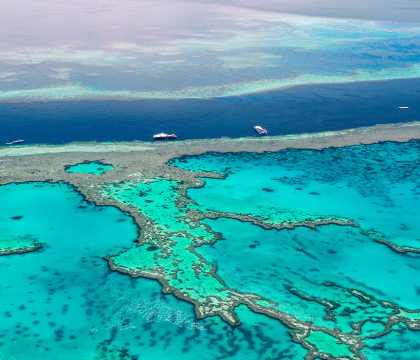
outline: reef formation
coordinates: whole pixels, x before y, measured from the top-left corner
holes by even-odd
[[[237,313],[241,306],[246,306],[254,312],[280,321],[289,328],[293,341],[307,349],[306,359],[366,359],[370,340],[379,339],[395,331],[420,330],[420,309],[412,306],[418,299],[411,288],[402,294],[374,282],[380,278],[363,280],[356,268],[369,269],[363,256],[373,256],[371,250],[378,253],[378,263],[390,261],[401,268],[385,268],[388,279],[396,279],[411,268],[406,274],[409,283],[418,269],[419,240],[412,236],[416,231],[414,210],[419,198],[418,190],[420,147],[417,141],[404,142],[420,138],[420,125],[413,123],[314,135],[247,140],[202,141],[157,145],[138,144],[104,147],[97,145],[97,151],[86,152],[74,145],[58,147],[27,147],[3,150],[2,167],[15,164],[13,173],[1,175],[0,183],[37,181],[70,183],[87,199],[99,205],[113,205],[130,214],[140,229],[136,244],[127,250],[106,257],[111,269],[137,277],[156,279],[162,284],[162,291],[194,304],[197,319],[219,316],[232,326],[240,326],[241,320]],[[256,231],[275,232],[281,236],[290,237],[293,250],[289,255],[303,258],[301,268],[284,267],[284,274],[275,273],[266,282],[273,282],[274,293],[262,285],[252,287],[255,269],[243,258],[243,271],[250,284],[222,268],[227,260],[208,249],[231,245],[235,236],[246,244],[246,234]],[[107,163],[113,168],[94,178],[83,172],[68,172],[68,165],[83,162]],[[338,266],[336,275],[327,265],[342,248],[349,252],[341,256],[350,258],[348,268]],[[335,239],[337,244],[324,249],[327,255],[323,257],[319,254],[321,244]],[[248,246],[252,249],[262,244],[264,235]],[[391,222],[397,213],[405,217],[403,222]],[[362,261],[350,257],[362,251]],[[371,144],[390,140],[395,141],[364,146],[359,143]],[[216,148],[223,152],[208,153]],[[312,269],[304,267],[313,261]],[[232,246],[227,253],[236,252]],[[259,260],[269,263],[268,257]],[[231,229],[245,229],[237,233]],[[291,147],[304,148],[282,150]],[[20,249],[25,251],[26,242]]]

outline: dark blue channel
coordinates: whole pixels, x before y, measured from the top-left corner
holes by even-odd
[[[335,85],[307,86],[249,96],[208,100],[154,100],[132,101],[74,101],[27,103],[0,103],[0,144],[19,138],[24,139],[26,143],[49,143],[54,144],[75,141],[116,141],[149,140],[155,132],[175,132],[180,139],[199,138],[237,137],[254,135],[252,125],[259,124],[265,126],[272,135],[334,130],[373,125],[380,123],[393,123],[420,120],[420,79]],[[399,110],[398,106],[410,106],[409,110]]]

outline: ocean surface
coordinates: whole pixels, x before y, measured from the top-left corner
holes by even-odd
[[[252,126],[259,124],[267,128],[271,135],[278,135],[319,131],[336,130],[386,123],[408,122],[420,119],[420,109],[418,105],[420,80],[400,80],[393,81],[332,85],[304,86],[285,90],[238,97],[203,100],[154,100],[132,101],[77,101],[21,103],[0,103],[0,143],[4,143],[17,139],[23,139],[27,143],[46,143],[55,144],[76,141],[116,141],[151,140],[152,135],[159,132],[175,132],[180,139],[256,136]],[[410,106],[408,110],[399,110],[398,106]]]
[[[366,345],[361,352],[369,359],[394,359],[415,360],[418,356],[420,338],[414,329],[420,319],[418,278],[420,274],[419,254],[399,252],[376,240],[383,239],[402,247],[420,248],[418,212],[420,206],[419,179],[420,146],[418,140],[402,144],[391,143],[322,150],[287,150],[275,153],[205,154],[174,159],[169,164],[193,171],[212,171],[227,176],[223,179],[204,179],[205,186],[187,191],[196,210],[204,213],[215,210],[238,215],[244,214],[266,223],[265,227],[231,218],[206,219],[201,221],[223,237],[212,245],[204,243],[194,250],[209,264],[217,265],[217,274],[228,289],[256,294],[276,302],[275,308],[305,323],[313,324],[323,329],[344,333]],[[279,321],[257,313],[242,304],[234,310],[242,324],[234,328],[216,316],[197,320],[191,303],[161,293],[161,285],[154,280],[135,278],[110,269],[104,257],[116,257],[124,267],[124,255],[145,247],[133,245],[139,231],[129,216],[113,207],[99,207],[89,203],[71,187],[63,183],[33,183],[4,185],[0,187],[0,246],[4,247],[18,239],[35,239],[44,247],[29,253],[0,256],[0,309],[0,359],[26,360],[31,359],[87,360],[120,359],[231,359],[303,359],[308,350],[291,340],[291,331]],[[163,234],[176,241],[166,248],[177,263],[159,257],[147,265],[152,273],[154,266],[164,266],[168,277],[176,269],[185,274],[195,271],[195,277],[176,275],[171,285],[200,294],[205,299],[214,291],[201,283],[203,267],[191,259],[189,236],[200,236],[202,229],[187,225],[185,211],[176,207],[179,199],[173,184],[162,178],[156,178],[146,183],[116,186],[112,194],[115,200],[142,207],[144,213]],[[322,331],[311,331],[306,341],[325,353],[337,356],[351,354],[345,346]],[[292,223],[332,218],[353,220],[358,226],[328,225],[278,230],[268,228],[285,222]],[[147,258],[137,257],[125,267],[140,267]],[[148,243],[146,254],[158,250],[162,244]],[[97,166],[86,164],[93,173],[98,173]],[[184,231],[185,237],[172,237]],[[80,172],[89,175],[85,167]],[[388,327],[387,334],[379,334]]]
[[[137,183],[130,178],[95,189],[105,199],[137,210],[148,225],[139,229],[130,216],[115,207],[92,205],[68,183],[11,183],[0,187],[0,360],[263,360],[343,358],[377,360],[419,360],[420,343],[420,172],[420,142],[412,141],[401,144],[391,142],[318,151],[290,149],[274,153],[205,154],[171,159],[169,165],[193,172],[212,171],[224,178],[200,178],[205,186],[179,191],[187,182],[162,176]],[[418,0],[389,1],[273,0],[152,0],[71,0],[3,0],[0,9],[0,146],[20,138],[27,144],[57,144],[80,141],[148,141],[158,132],[176,133],[180,139],[256,136],[253,125],[265,126],[271,135],[296,134],[420,120],[420,9]],[[100,179],[118,168],[99,159],[66,166],[66,172]]]
[[[74,1],[58,1],[4,0],[0,13],[0,145],[21,138],[27,143],[55,144],[76,141],[113,141],[148,140],[158,131],[176,133],[180,139],[253,136],[252,125],[264,125],[272,135],[343,129],[383,123],[419,120],[420,48],[419,6],[414,0],[392,1],[341,1],[337,4],[327,0],[306,0],[302,2],[263,0],[256,3],[247,0],[173,1],[168,0]],[[409,110],[399,111],[398,106],[409,106]]]

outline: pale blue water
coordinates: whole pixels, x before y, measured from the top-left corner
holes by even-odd
[[[45,245],[42,250],[24,255],[13,255],[0,257],[0,359],[11,360],[44,359],[59,360],[148,359],[196,359],[198,355],[203,359],[243,359],[302,358],[307,351],[291,342],[287,329],[278,322],[255,314],[244,308],[237,310],[244,324],[238,328],[232,328],[218,319],[207,319],[197,323],[194,316],[192,305],[161,294],[159,283],[150,280],[136,279],[109,270],[103,257],[131,246],[137,231],[130,217],[111,207],[96,207],[88,203],[70,187],[64,184],[29,183],[25,184],[12,184],[0,187],[0,233],[33,234]],[[17,215],[20,220],[12,220]]]
[[[405,5],[411,9],[406,16],[396,16],[397,10],[406,7],[380,3],[373,17],[377,20],[390,18],[382,13],[392,14],[396,22],[361,20],[372,16],[369,6],[359,1],[357,14],[341,3],[320,4],[318,15],[325,14],[326,7],[330,17],[293,15],[288,11],[313,14],[308,5],[274,5],[274,11],[259,11],[273,8],[264,2],[234,1],[210,1],[185,0],[181,2],[162,0],[152,3],[134,0],[90,2],[66,2],[46,0],[35,3],[29,0],[4,0],[0,20],[3,25],[0,41],[2,45],[0,68],[0,101],[110,100],[185,99],[218,99],[232,96],[257,94],[262,91],[283,89],[293,85],[332,84],[354,82],[419,78],[419,23],[406,21],[419,8],[418,4]],[[136,121],[149,125],[151,120],[139,117]],[[98,109],[103,116],[108,116],[106,110]]]

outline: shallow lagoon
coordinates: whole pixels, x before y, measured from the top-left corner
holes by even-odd
[[[134,279],[116,272],[111,272],[103,257],[120,251],[131,246],[137,235],[135,226],[129,217],[112,207],[96,207],[88,203],[70,187],[64,184],[29,183],[25,184],[12,184],[0,187],[0,230],[2,234],[33,235],[44,245],[43,249],[22,255],[12,255],[0,257],[0,293],[1,320],[0,325],[0,359],[26,360],[31,359],[89,360],[118,359],[196,359],[198,353],[201,359],[216,359],[297,358],[302,358],[306,351],[296,344],[291,343],[287,329],[277,321],[254,314],[245,308],[238,309],[244,324],[235,330],[217,318],[196,322],[191,305],[169,296],[162,296],[158,282],[142,279]]]
[[[207,179],[204,189],[190,189],[188,193],[202,208],[239,213],[252,214],[261,217],[283,217],[293,214],[299,218],[307,215],[344,217],[355,221],[366,230],[374,229],[398,245],[420,246],[418,212],[420,205],[419,179],[420,175],[420,142],[413,141],[405,144],[389,143],[320,150],[288,150],[276,153],[258,154],[205,154],[199,157],[186,157],[169,163],[188,169],[199,171],[214,171],[228,176],[225,180]]]
[[[224,239],[213,245],[200,247],[198,251],[205,259],[218,265],[218,275],[226,282],[227,286],[262,295],[279,303],[280,309],[304,321],[312,321],[318,324],[332,329],[337,327],[345,331],[352,331],[351,324],[374,317],[383,320],[393,309],[380,307],[365,307],[356,297],[352,298],[346,289],[357,288],[379,299],[386,299],[411,308],[417,308],[419,297],[416,286],[420,270],[418,257],[405,257],[380,244],[375,243],[352,227],[333,225],[320,226],[316,230],[300,227],[293,230],[265,230],[252,224],[229,219],[206,220],[213,230],[223,233]],[[305,299],[305,296],[335,302],[342,306],[333,312],[336,319],[325,319],[326,308],[318,302]],[[344,289],[324,285],[327,282],[333,282],[344,287]],[[351,312],[342,311],[347,307],[352,308]],[[372,267],[372,258],[376,260]]]
[[[391,310],[373,300],[368,306],[356,296],[350,295],[349,290],[356,289],[380,301],[387,301],[409,309],[419,309],[420,297],[417,281],[420,274],[420,256],[414,253],[399,253],[375,239],[384,239],[394,244],[420,249],[418,211],[420,205],[419,180],[420,142],[412,141],[404,144],[393,143],[314,150],[287,150],[276,153],[254,154],[225,154],[211,153],[172,160],[170,164],[194,171],[211,171],[224,175],[224,179],[204,179],[205,187],[188,189],[188,194],[201,211],[218,211],[233,214],[245,214],[274,227],[285,222],[291,224],[315,217],[330,216],[354,221],[357,226],[324,225],[313,229],[298,227],[292,230],[268,230],[252,224],[229,219],[204,220],[213,230],[222,234],[224,240],[209,246],[203,246],[197,249],[202,256],[218,266],[218,274],[230,287],[263,295],[280,303],[279,308],[304,321],[311,321],[321,326],[349,331],[360,321],[367,321],[362,328],[362,336],[382,331]],[[385,358],[395,350],[396,335],[390,334],[391,344],[385,346],[379,341],[368,340],[365,352],[372,358]],[[411,332],[406,334],[409,351],[400,356],[411,359],[420,342],[412,340]],[[324,301],[330,301],[339,307],[328,313]]]
[[[84,161],[84,162],[72,165],[69,165],[65,166],[65,171],[69,173],[77,173],[86,174],[101,175],[113,169],[113,166],[110,164],[103,163],[100,161]]]
[[[413,141],[405,144],[391,143],[322,150],[288,150],[276,153],[254,154],[208,154],[172,160],[169,164],[197,171],[205,170],[226,174],[226,179],[205,179],[205,187],[189,189],[188,194],[196,203],[177,209],[183,194],[177,193],[177,181],[157,178],[141,183],[123,183],[115,187],[108,185],[108,196],[137,208],[159,228],[155,233],[165,237],[168,232],[180,252],[174,255],[187,260],[188,238],[179,235],[185,232],[198,238],[207,233],[202,227],[190,227],[187,208],[204,213],[209,210],[251,215],[269,225],[327,216],[354,220],[361,227],[330,225],[317,226],[315,230],[304,226],[288,230],[271,230],[246,222],[223,218],[201,221],[225,238],[212,245],[203,245],[195,250],[211,263],[204,267],[193,267],[194,271],[208,271],[209,265],[217,264],[217,274],[229,288],[245,292],[252,292],[278,302],[277,309],[318,326],[348,332],[358,323],[361,327],[359,337],[375,334],[383,330],[392,312],[400,306],[410,309],[418,309],[419,295],[416,283],[420,272],[419,255],[399,253],[376,241],[369,229],[400,245],[418,246],[417,229],[419,143]],[[233,328],[217,317],[196,321],[192,305],[161,293],[161,286],[155,281],[136,278],[110,271],[104,256],[114,256],[127,249],[136,249],[133,243],[137,236],[137,229],[130,217],[113,207],[97,207],[88,203],[71,187],[62,183],[26,183],[0,186],[0,230],[3,240],[12,236],[31,239],[44,246],[29,253],[0,257],[2,321],[0,325],[0,359],[129,359],[196,359],[198,354],[202,359],[302,359],[307,351],[291,340],[290,331],[278,321],[255,313],[242,305],[234,309],[242,324]],[[402,340],[405,350],[400,359],[412,359],[419,345],[418,334],[401,323],[392,325],[396,332],[377,339],[365,340],[367,347],[362,351],[371,359],[393,358]],[[313,331],[307,340],[330,354],[347,354],[349,350],[321,331]],[[156,265],[174,268],[173,261],[155,259]],[[179,261],[178,268],[189,266],[190,261]],[[137,257],[133,266],[142,265],[143,258]],[[385,305],[383,301],[393,302],[392,306]]]

